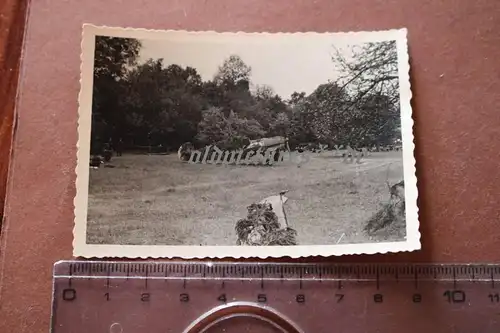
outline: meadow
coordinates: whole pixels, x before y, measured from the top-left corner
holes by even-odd
[[[236,245],[235,223],[246,216],[247,206],[268,196],[277,194],[282,190],[289,190],[286,211],[290,227],[297,229],[299,245],[315,245],[399,241],[404,241],[404,230],[397,232],[389,228],[369,237],[363,230],[367,221],[389,198],[387,183],[393,184],[403,179],[403,161],[401,152],[374,152],[357,163],[347,163],[340,157],[333,157],[331,150],[320,153],[309,153],[309,161],[303,165],[291,164],[263,166],[192,164],[180,161],[176,154],[164,155],[150,155],[128,154],[113,158],[109,166],[90,170],[89,199],[87,226],[87,244],[152,245]]]

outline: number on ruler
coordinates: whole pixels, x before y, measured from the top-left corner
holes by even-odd
[[[225,294],[221,294],[217,299],[217,300],[225,303],[227,302],[227,298]]]
[[[413,303],[420,303],[422,302],[422,298],[421,294],[414,294],[412,299],[413,301]]]
[[[187,293],[183,293],[181,294],[180,295],[180,301],[183,302],[189,302],[189,295]]]
[[[296,302],[299,303],[305,303],[305,295],[302,294],[298,294],[296,297]]]
[[[488,296],[491,302],[494,303],[499,303],[500,301],[500,295],[497,293],[493,294],[489,294]]]
[[[110,299],[110,294],[109,293],[105,293],[105,295],[104,295],[106,299],[106,301],[109,301]]]
[[[257,298],[257,299],[259,303],[263,303],[267,302],[267,296],[264,294],[259,294]]]
[[[451,303],[461,303],[465,302],[466,298],[466,295],[464,291],[460,290],[454,290],[450,291],[448,290],[444,292],[443,296],[446,297],[448,302]]]

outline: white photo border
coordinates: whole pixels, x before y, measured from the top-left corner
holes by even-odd
[[[314,256],[332,256],[402,252],[416,251],[421,248],[420,240],[418,208],[417,203],[418,195],[414,149],[412,109],[410,102],[412,97],[409,74],[409,61],[406,28],[382,31],[362,32],[319,33],[315,32],[277,33],[258,33],[172,30],[155,30],[98,26],[84,23],[82,38],[81,69],[78,117],[78,133],[76,179],[76,195],[74,201],[73,255],[77,257],[94,258],[112,257],[117,258],[181,258],[185,259],[220,258],[276,258],[285,257],[296,258]],[[162,39],[166,34],[181,37],[187,33],[203,35],[214,38],[223,34],[242,34],[260,37],[270,37],[302,34],[312,37],[326,34],[359,42],[370,42],[396,40],[398,61],[404,177],[405,185],[406,241],[348,244],[324,245],[267,246],[208,246],[118,245],[86,244],[89,179],[89,167],[91,131],[92,96],[95,37],[101,35],[127,38],[148,39]]]

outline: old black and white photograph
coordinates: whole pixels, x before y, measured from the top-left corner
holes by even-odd
[[[215,257],[293,257],[412,251],[420,248],[412,116],[406,29],[368,32],[326,33],[250,33],[167,31],[83,25],[81,88],[79,98],[78,157],[75,207],[74,254],[85,257],[171,257],[192,258]]]

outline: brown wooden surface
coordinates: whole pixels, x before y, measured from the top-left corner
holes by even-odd
[[[14,112],[15,100],[18,77],[18,73],[25,19],[25,12],[27,5],[27,0],[2,0],[0,3],[0,13],[1,17],[0,22],[0,226],[2,221],[7,179],[11,148],[14,119]]]
[[[85,1],[71,0],[64,1],[36,0],[31,6],[18,110],[19,115],[0,252],[0,332],[47,332],[50,313],[52,264],[57,260],[71,258],[76,145],[77,99],[79,89],[80,39],[82,23],[164,29],[239,31],[320,31],[376,30],[408,27],[415,126],[415,136],[422,243],[423,251],[387,255],[361,256],[321,259],[335,261],[499,262],[500,220],[500,185],[499,170],[500,146],[500,118],[497,113],[500,102],[500,2],[495,0],[316,0],[218,0],[154,0],[143,2],[132,0]]]

